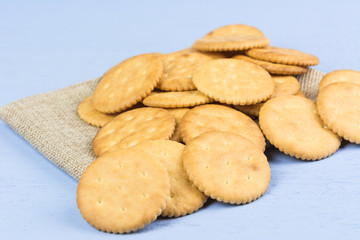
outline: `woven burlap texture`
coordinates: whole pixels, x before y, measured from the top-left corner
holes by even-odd
[[[0,108],[0,118],[17,133],[33,146],[38,151],[57,166],[62,169],[74,178],[78,180],[89,164],[96,158],[91,149],[92,140],[96,134],[99,128],[87,124],[78,117],[77,108],[80,102],[86,97],[92,94],[99,80],[97,78],[61,89],[21,99],[4,106]],[[308,73],[298,77],[302,90],[310,99],[315,100],[318,90],[318,85],[325,73],[311,68]]]

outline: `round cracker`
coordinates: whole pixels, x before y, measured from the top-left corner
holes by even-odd
[[[213,99],[222,103],[242,105],[248,105],[261,102],[269,98],[273,92],[275,85],[271,78],[270,74],[262,68],[254,64],[242,60],[230,59],[218,59],[216,60],[211,60],[203,64],[196,69],[193,76],[193,81],[198,90]]]
[[[170,183],[167,171],[163,165],[154,157],[146,153],[128,149],[114,151],[103,155],[93,162],[89,166],[80,178],[77,190],[77,204],[84,219],[98,230],[115,233],[126,233],[140,229],[151,222],[155,220],[165,207],[169,198],[170,190]]]
[[[113,67],[105,73],[95,90],[93,96],[93,105],[96,110],[106,113],[112,113],[119,112],[131,107],[144,98],[151,92],[159,81],[163,70],[163,64],[161,60],[160,54],[143,54],[128,59]]]
[[[359,71],[349,70],[336,70],[325,75],[322,79],[319,85],[319,90],[330,84],[340,82],[349,82],[357,84],[360,84],[360,73]]]
[[[251,49],[245,52],[245,54],[253,58],[261,60],[275,63],[292,65],[299,66],[310,66],[319,64],[319,60],[316,56],[292,49],[283,48],[268,46],[270,47],[259,49]]]
[[[186,112],[190,110],[189,108],[172,108],[166,109],[168,111],[174,116],[176,123],[175,131],[174,132],[170,139],[170,140],[178,142],[180,142],[182,141],[180,129],[180,124],[183,117]]]
[[[271,96],[271,98],[288,95],[294,95],[300,91],[300,84],[296,78],[292,76],[272,76],[272,80],[274,81],[275,85],[274,91]]]
[[[183,144],[168,140],[154,140],[143,142],[133,147],[132,149],[145,152],[157,159],[163,164],[169,173],[170,181],[170,198],[166,206],[161,215],[168,217],[178,217],[190,214],[202,207],[207,199],[207,197],[195,187],[192,184],[189,180],[187,175],[183,168],[182,157],[184,148]]]
[[[241,24],[235,25],[229,25],[221,27],[209,33],[204,37],[196,41],[193,46],[196,49],[202,51],[236,51],[254,48],[268,46],[270,41],[264,35],[260,30],[254,27]]]
[[[235,55],[237,56],[233,56],[233,58],[247,61],[257,65],[263,68],[271,74],[284,75],[296,75],[303,74],[308,72],[308,68],[304,67],[288,65],[283,64],[273,63],[256,59],[248,57],[249,56],[243,55]]]
[[[183,158],[184,168],[188,175],[190,180],[203,192],[208,196],[219,201],[234,204],[244,204],[252,201],[258,198],[265,193],[269,184],[271,175],[270,167],[266,157],[259,148],[245,138],[235,134],[224,132],[211,131],[206,132],[195,138],[185,147]]]
[[[258,117],[259,115],[260,110],[264,103],[256,103],[258,104],[246,105],[234,105],[234,108],[246,114],[251,116]]]
[[[143,100],[143,104],[147,106],[156,107],[168,108],[189,107],[195,106],[203,104],[208,103],[212,100],[207,96],[198,91],[184,91],[182,92],[153,92]]]
[[[262,107],[260,111],[259,118],[260,127],[268,140],[273,145],[281,151],[294,157],[304,160],[316,160],[324,158],[334,153],[339,147],[341,142],[340,138],[326,127],[321,120],[319,116],[314,102],[305,98],[297,96],[280,96],[282,97],[273,98],[267,101]]]
[[[117,114],[108,114],[97,111],[93,106],[92,101],[92,96],[88,96],[79,104],[78,109],[78,113],[79,117],[87,123],[93,125],[93,126],[102,127],[107,123],[113,119]]]
[[[287,95],[293,95],[297,94],[300,90],[300,85],[298,81],[295,77],[291,76],[272,76],[272,80],[274,81],[275,85],[274,91],[271,96],[271,98]],[[234,107],[239,110],[249,115],[258,117],[259,116],[259,112],[264,103],[256,103],[258,104],[248,105],[235,105]]]
[[[198,52],[189,51],[185,49],[185,50],[172,53],[165,55],[162,57],[164,65],[164,71],[158,84],[156,88],[167,91],[180,91],[195,90],[196,88],[192,81],[192,74],[195,68],[204,62],[212,59],[210,57]]]
[[[93,141],[92,147],[96,156],[99,156],[106,152],[131,147],[145,140],[169,139],[173,133],[175,128],[175,119],[169,112],[163,109],[146,107],[147,108],[140,108],[125,112],[120,114],[98,131],[98,132]]]
[[[261,131],[255,122],[250,118],[244,114],[236,110],[229,107],[213,104],[209,104],[196,107],[188,111],[184,116],[181,122],[180,127],[181,134],[183,141],[187,144],[191,142],[191,140],[203,133],[209,131],[221,131],[233,133],[243,136],[256,145],[263,151],[265,150],[265,140]]]
[[[342,82],[338,83],[333,83],[322,88],[317,99],[317,105],[320,116],[326,125],[328,127],[337,134],[347,140],[354,143],[360,144],[360,85],[347,82]]]

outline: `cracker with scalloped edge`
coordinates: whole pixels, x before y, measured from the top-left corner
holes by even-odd
[[[270,42],[260,30],[254,27],[242,24],[235,24],[221,27],[212,31],[202,38],[198,40],[194,43],[193,48],[202,51],[212,51],[216,52],[223,51],[235,51],[264,47],[268,46]]]
[[[274,47],[269,45],[269,47],[258,49],[252,49],[245,51],[245,54],[253,58],[260,60],[267,61],[275,63],[291,65],[306,67],[307,66],[311,66],[319,64],[319,60],[316,56],[306,53],[293,49]]]
[[[192,75],[195,68],[205,62],[213,58],[199,52],[191,51],[186,49],[184,50],[164,55],[163,55],[162,59],[164,64],[164,70],[160,80],[156,87],[156,88],[167,91],[180,91],[195,90],[196,88],[192,81]]]
[[[232,57],[232,58],[244,60],[250,62],[259,66],[263,68],[271,74],[282,75],[295,75],[304,74],[308,72],[308,68],[304,67],[289,65],[274,63],[266,61],[255,59],[242,54],[240,55],[236,55]]]
[[[122,111],[127,109],[139,102],[149,94],[160,80],[163,70],[163,65],[160,54],[143,54],[128,59],[113,67],[104,74],[96,88],[93,94],[93,107],[97,110],[104,113],[113,113]]]
[[[338,135],[351,142],[360,144],[360,85],[358,84],[347,82],[336,82],[338,83],[333,83],[326,86],[321,89],[317,98],[317,106],[321,119],[324,121],[325,125]]]
[[[131,147],[145,140],[169,139],[173,133],[175,128],[175,118],[166,110],[159,108],[154,108],[147,107],[143,108],[140,108],[125,112],[120,114],[98,131],[92,143],[93,150],[96,156],[99,156],[109,151],[113,151],[117,149],[122,149]]]
[[[186,145],[183,156],[184,169],[195,186],[206,195],[212,198],[226,203],[237,204],[244,204],[253,201],[263,195],[267,189],[271,178],[271,172],[269,164],[265,155],[258,147],[245,138],[234,133],[215,131],[210,131],[201,134]]]
[[[264,134],[271,144],[273,145],[281,151],[294,157],[304,160],[316,160],[324,158],[334,153],[339,147],[341,142],[340,138],[324,125],[317,111],[316,104],[312,101],[306,98],[291,95],[289,96],[282,96],[270,99],[264,104],[260,110],[259,117],[260,126]]]
[[[274,91],[271,96],[271,98],[287,95],[296,95],[300,90],[300,85],[298,81],[295,77],[291,76],[272,76],[272,80],[274,81],[275,85]],[[256,103],[258,104],[248,105],[235,105],[234,107],[239,110],[249,115],[258,117],[259,116],[259,112],[264,103]]]
[[[196,90],[194,91],[171,92],[153,92],[143,100],[143,104],[147,106],[155,107],[168,108],[176,108],[191,107],[211,102],[211,99],[207,96]]]
[[[78,114],[81,119],[87,123],[93,125],[93,126],[102,127],[107,123],[113,119],[119,113],[112,114],[108,114],[100,112],[95,109],[94,108],[92,104],[92,96],[88,96],[79,104],[78,109]]]
[[[359,71],[349,70],[336,70],[325,75],[320,82],[319,87],[319,91],[326,86],[333,83],[342,82],[349,82],[357,84],[360,84],[360,73]]]
[[[169,173],[170,181],[170,198],[166,206],[161,215],[168,217],[178,217],[190,214],[202,207],[207,198],[204,194],[197,189],[189,180],[187,175],[183,168],[182,156],[183,156],[184,145],[180,143],[168,140],[153,140],[140,143],[132,148],[138,151],[143,151],[159,160],[165,167]]]
[[[105,232],[118,233],[127,233],[138,230],[156,219],[165,208],[169,199],[170,191],[170,184],[168,172],[164,166],[154,157],[144,152],[127,149],[125,150],[118,150],[104,154],[91,163],[82,175],[77,188],[77,204],[84,219],[90,224],[97,229]]]
[[[196,69],[193,75],[193,81],[198,90],[199,91],[213,99],[222,103],[238,105],[248,105],[262,102],[269,98],[273,92],[275,85],[269,73],[261,67],[243,60],[231,59],[219,59],[207,61]]]
[[[207,131],[221,131],[233,133],[240,135],[246,138],[257,146],[263,151],[265,150],[265,140],[261,131],[255,122],[250,118],[244,114],[232,108],[215,104],[207,104],[205,105],[198,106],[186,112],[182,120],[180,126],[181,135],[184,142],[187,144],[193,140],[194,138]]]

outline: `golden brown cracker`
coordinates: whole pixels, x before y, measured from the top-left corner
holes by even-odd
[[[170,198],[166,206],[161,215],[169,217],[177,217],[190,214],[202,207],[207,198],[206,196],[195,187],[192,184],[189,180],[187,175],[183,168],[182,156],[183,156],[184,145],[183,144],[168,140],[152,140],[140,143],[132,148],[138,151],[143,151],[157,159],[163,164],[169,173],[170,181]]]
[[[204,133],[193,139],[190,143],[186,145],[183,156],[184,168],[192,182],[203,192],[208,196],[219,201],[234,204],[244,204],[252,201],[260,197],[266,191],[270,181],[271,173],[269,164],[265,155],[258,147],[245,138],[233,133],[214,131]]]
[[[207,131],[221,131],[233,133],[243,136],[256,145],[262,150],[265,151],[265,140],[261,131],[255,122],[250,118],[244,114],[232,108],[220,105],[212,104],[207,104],[196,107],[188,111],[184,116],[181,122],[180,127],[181,135],[183,140],[187,145],[194,138]]]
[[[349,70],[336,70],[325,75],[322,79],[319,85],[319,90],[330,84],[338,82],[349,82],[357,84],[360,84],[360,73],[359,71]]]
[[[147,106],[155,107],[168,108],[174,108],[191,107],[211,102],[211,99],[207,96],[196,90],[196,91],[171,92],[153,92],[143,100],[143,104]]]
[[[99,156],[106,152],[124,148],[128,148],[146,140],[169,139],[173,133],[175,128],[175,119],[168,111],[158,108],[145,107],[125,112],[120,114],[102,128],[98,132],[93,141],[92,147],[96,156]]]
[[[317,105],[320,116],[324,123],[328,127],[338,135],[351,142],[360,144],[360,85],[358,84],[347,82],[339,82],[330,84],[322,88],[317,98]]]
[[[193,75],[193,81],[198,90],[213,99],[222,103],[238,105],[247,105],[261,102],[269,98],[273,92],[275,85],[271,78],[270,74],[260,67],[247,61],[232,59],[219,59],[207,61],[196,69]]]
[[[128,59],[113,67],[104,74],[96,88],[93,95],[93,105],[96,110],[105,113],[113,113],[122,111],[129,108],[139,102],[151,92],[159,81],[163,70],[163,64],[161,60],[160,54],[143,54]]]
[[[303,74],[308,72],[308,68],[304,67],[289,65],[274,63],[269,62],[252,58],[242,54],[241,55],[237,55],[233,56],[233,58],[247,61],[257,65],[263,68],[271,74],[282,75],[296,75]]]
[[[165,207],[170,195],[170,183],[168,173],[165,167],[154,157],[144,152],[126,149],[114,151],[103,155],[93,162],[89,166],[80,178],[77,190],[77,204],[84,219],[98,230],[114,233],[128,233],[142,228],[146,225],[155,220]]]
[[[260,110],[259,119],[260,126],[264,134],[269,141],[273,145],[281,151],[294,157],[304,160],[316,160],[327,157],[335,152],[339,148],[341,141],[338,136],[328,129],[321,120],[319,116],[314,102],[305,98],[297,96],[282,96],[280,97],[272,98],[265,103]]]
[[[214,52],[223,51],[236,51],[248,49],[268,46],[270,41],[265,36],[260,30],[254,27],[241,24],[234,25],[229,25],[221,27],[212,31],[202,38],[196,41],[193,46],[196,49],[202,51],[216,51]]]
[[[293,49],[274,47],[270,46],[265,48],[259,49],[251,49],[245,52],[245,54],[253,58],[261,60],[275,63],[292,65],[299,66],[303,66],[303,67],[316,65],[319,63],[319,59],[316,56],[309,54]]]
[[[88,96],[79,104],[78,109],[78,113],[79,117],[87,123],[93,125],[93,126],[102,127],[107,123],[113,119],[117,114],[107,114],[100,112],[95,109],[94,108],[92,104],[92,96]]]
[[[198,52],[190,51],[185,49],[185,50],[163,55],[162,59],[164,64],[164,70],[160,80],[156,88],[167,91],[178,91],[195,90],[196,88],[192,81],[192,75],[195,68],[205,62],[213,58]]]

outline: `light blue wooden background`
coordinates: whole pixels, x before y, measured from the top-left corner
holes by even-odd
[[[315,68],[327,72],[337,69],[360,69],[360,6],[358,1],[190,1],[154,1],[0,1],[0,105],[34,94],[56,89],[99,76],[111,66],[128,57],[145,52],[170,52],[191,46],[194,41],[213,29],[226,24],[241,23],[257,26],[271,39],[271,45],[294,48],[317,55],[322,62]],[[0,239],[162,239],[166,238],[183,239],[360,239],[360,145],[345,143],[332,157],[316,162],[303,162],[284,155],[273,149],[266,152],[272,169],[272,180],[267,193],[258,200],[248,205],[234,206],[212,202],[195,214],[175,219],[161,219],[151,224],[138,233],[122,236],[103,233],[94,229],[82,219],[75,202],[77,182],[49,162],[4,124],[0,120]]]

